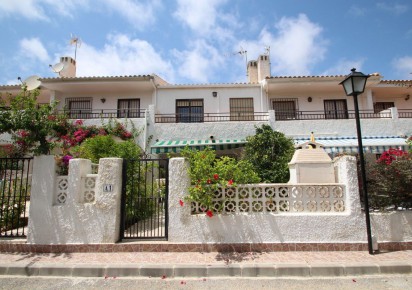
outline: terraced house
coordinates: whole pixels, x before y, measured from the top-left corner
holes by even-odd
[[[54,100],[59,102],[58,108],[61,113],[67,113],[72,119],[84,119],[89,124],[100,124],[101,120],[111,117],[130,120],[141,132],[136,141],[149,154],[161,154],[179,151],[187,145],[200,149],[206,146],[211,146],[221,154],[237,154],[238,148],[245,144],[247,136],[254,135],[256,126],[267,123],[275,130],[282,132],[291,137],[299,144],[309,140],[311,132],[315,134],[316,140],[324,145],[327,152],[332,155],[341,152],[357,152],[357,145],[354,106],[352,97],[347,97],[340,83],[346,76],[271,76],[270,71],[270,62],[269,55],[260,55],[258,59],[248,63],[248,83],[198,84],[171,84],[156,75],[118,76],[98,76],[76,77],[76,61],[70,57],[61,57],[61,70],[58,77],[50,78],[39,78],[40,94],[38,99],[39,103],[48,103]],[[365,91],[359,98],[359,103],[364,149],[368,153],[379,154],[391,147],[406,149],[405,139],[412,134],[412,119],[411,80],[385,80],[380,73],[372,73],[368,79]],[[21,89],[20,85],[2,85],[0,92],[17,94]],[[8,143],[7,137],[2,136],[2,144]]]

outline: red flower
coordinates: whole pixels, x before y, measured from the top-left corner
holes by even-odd
[[[83,125],[83,120],[78,119],[78,121],[77,119],[74,123],[75,125],[79,125],[79,126]]]
[[[211,180],[209,178],[207,181],[208,184],[211,184]]]
[[[219,175],[218,174],[214,174],[213,177],[216,181],[217,180],[219,179]]]
[[[228,182],[228,186],[231,186],[233,184],[233,180],[231,178]]]
[[[206,213],[207,216],[211,218],[212,216],[213,218],[213,212],[210,210],[209,209]]]
[[[179,200],[180,207],[181,206],[185,205],[183,204],[185,203],[181,200]]]

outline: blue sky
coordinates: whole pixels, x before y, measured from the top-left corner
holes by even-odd
[[[353,66],[364,73],[380,72],[386,80],[412,79],[412,2],[408,0],[347,0],[343,1],[307,0],[134,0],[0,0],[0,33],[2,41],[0,48],[0,84],[16,84],[18,77],[25,78],[34,74],[44,77],[57,76],[48,66],[58,62],[60,56],[74,56],[75,47],[70,45],[71,34],[81,39],[81,45],[77,50],[77,76],[111,76],[149,74],[155,73],[171,83],[185,84],[192,83],[229,83],[246,81],[246,60],[254,60],[270,46],[272,76],[312,75],[347,75]],[[247,55],[237,53],[242,50],[247,51]]]

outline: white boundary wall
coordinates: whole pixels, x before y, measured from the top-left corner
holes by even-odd
[[[324,213],[297,213],[296,212],[215,214],[211,219],[204,214],[192,215],[190,205],[186,204],[182,207],[179,202],[186,196],[190,183],[188,175],[188,162],[183,158],[174,158],[169,161],[169,242],[174,243],[203,244],[228,243],[366,243],[366,233],[365,218],[360,207],[355,159],[349,156],[344,156],[337,160],[334,165],[338,183],[345,187],[345,211]],[[90,160],[82,159],[74,159],[70,161],[70,173],[67,179],[67,194],[63,202],[59,203],[56,188],[56,164],[53,156],[41,156],[34,159],[28,234],[27,243],[32,244],[91,244],[114,243],[119,239],[121,194],[122,160],[118,158],[101,159],[99,166],[99,174],[92,178]],[[412,211],[371,214],[372,232],[377,238],[378,242],[412,242]],[[95,178],[94,198],[85,198],[83,181]],[[112,185],[112,191],[103,192],[103,185]]]
[[[27,243],[32,244],[84,244],[115,243],[119,237],[121,190],[122,158],[105,158],[100,160],[98,174],[94,190],[94,201],[89,203],[84,202],[81,180],[91,173],[91,161],[84,159],[70,159],[70,172],[68,178],[68,184],[67,195],[64,203],[58,203],[56,193],[56,163],[53,156],[41,156],[34,159],[28,234]],[[112,185],[112,190],[108,192],[103,192],[103,185]]]
[[[334,165],[339,183],[346,185],[346,211],[342,213],[256,213],[250,214],[246,213],[222,215],[218,214],[210,218],[204,214],[192,215],[190,205],[185,203],[183,207],[179,203],[186,195],[190,182],[187,172],[189,164],[184,158],[174,158],[170,160],[169,171],[169,241],[177,243],[349,243],[366,242],[366,232],[365,219],[360,206],[355,159],[348,155],[337,160]],[[379,241],[412,241],[412,212],[372,215],[373,230]],[[403,221],[396,226],[396,219]]]

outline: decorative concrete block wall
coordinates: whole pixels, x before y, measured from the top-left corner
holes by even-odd
[[[41,156],[34,159],[28,234],[27,242],[31,244],[86,244],[115,243],[119,239],[121,191],[122,158],[105,158],[100,160],[98,174],[91,174],[92,170],[91,160],[82,159],[70,159],[70,171],[67,177],[56,177],[56,163],[53,156]]]

